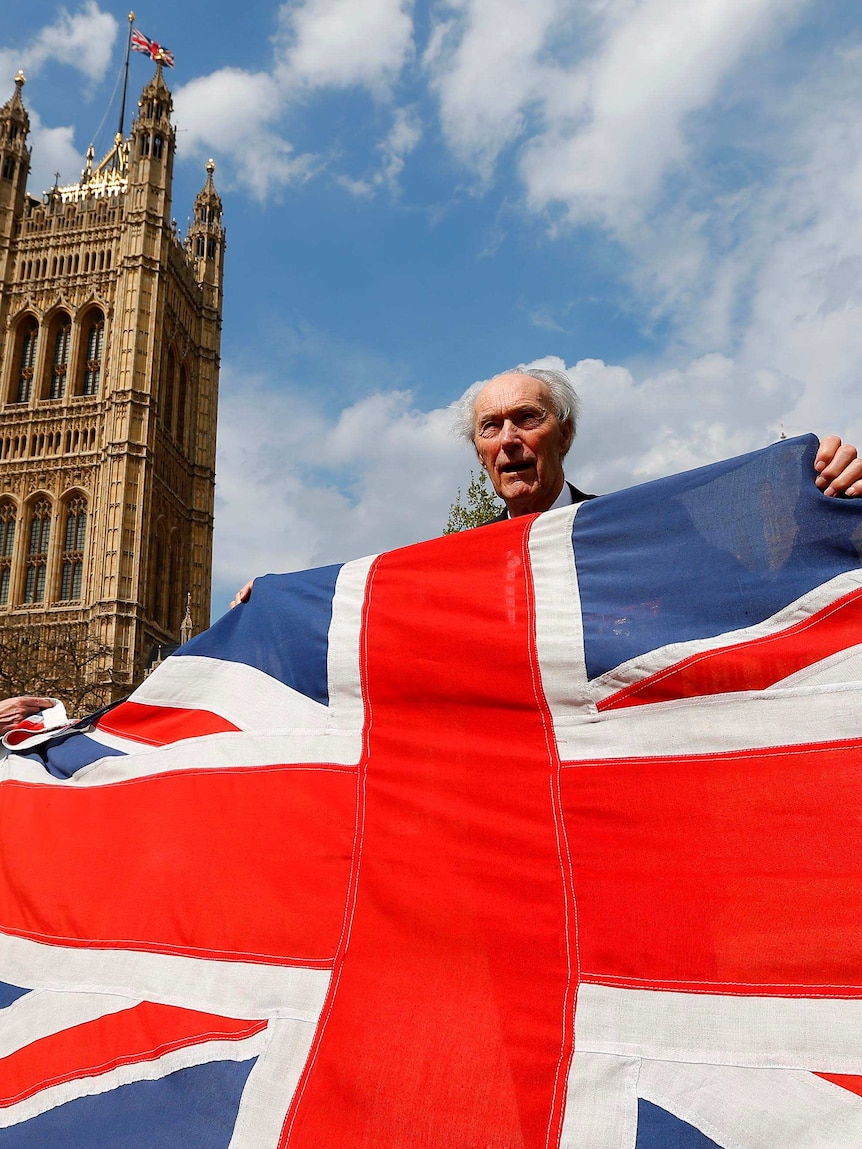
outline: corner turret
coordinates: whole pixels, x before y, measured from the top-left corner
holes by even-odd
[[[187,247],[194,260],[196,279],[204,288],[208,305],[219,311],[222,292],[225,239],[225,231],[222,225],[222,201],[213,183],[214,161],[209,159],[206,166],[206,183],[195,199],[193,221],[188,229]]]
[[[175,130],[170,119],[173,108],[172,95],[164,80],[162,63],[158,60],[155,75],[143,90],[138,106],[138,115],[132,125],[128,175],[130,189],[135,187],[143,189],[143,203],[138,203],[138,195],[134,206],[145,206],[148,211],[154,212],[165,222],[169,221],[173,164],[175,148]]]
[[[15,78],[15,91],[8,101],[0,108],[0,277],[5,278],[8,271],[7,263],[10,242],[14,232],[16,218],[20,218],[23,212],[27,180],[30,164],[30,151],[26,142],[30,127],[30,120],[22,100],[22,89],[26,79],[20,69]]]

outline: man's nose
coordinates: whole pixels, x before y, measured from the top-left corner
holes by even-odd
[[[508,445],[515,444],[520,442],[520,435],[517,426],[510,419],[504,419],[502,426],[500,436],[501,441],[503,445]]]

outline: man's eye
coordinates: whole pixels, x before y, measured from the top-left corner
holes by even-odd
[[[541,425],[544,419],[544,415],[540,413],[533,413],[522,416],[518,421],[518,425],[523,428],[528,429],[533,429]]]
[[[488,422],[482,424],[479,429],[479,433],[481,437],[490,437],[497,433],[499,429],[499,424]]]

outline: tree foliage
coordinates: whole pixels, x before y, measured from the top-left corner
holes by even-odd
[[[470,480],[463,503],[460,487],[457,492],[456,498],[450,507],[444,534],[454,533],[480,526],[492,520],[502,511],[503,507],[487,484],[485,471],[480,471],[477,476],[471,469]]]
[[[58,698],[65,704],[68,714],[80,717],[97,709],[116,695],[116,686],[111,668],[112,650],[91,637],[86,622],[62,622],[27,627],[0,625],[0,698],[21,695],[38,695]]]

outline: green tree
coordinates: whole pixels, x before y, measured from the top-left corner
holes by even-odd
[[[465,500],[462,504],[461,488],[458,489],[455,500],[450,507],[444,534],[454,533],[480,526],[492,520],[502,511],[503,507],[487,484],[485,471],[480,471],[477,476],[471,469]]]

